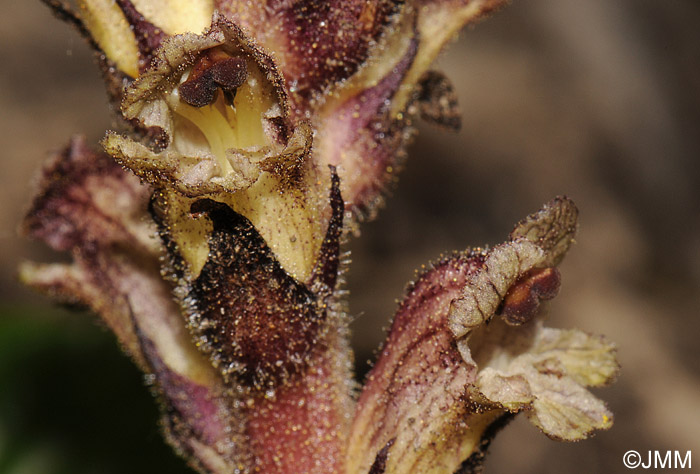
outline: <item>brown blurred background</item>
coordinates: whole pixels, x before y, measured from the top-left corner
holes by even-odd
[[[438,63],[455,84],[463,111],[463,129],[458,135],[422,126],[398,185],[377,221],[363,225],[361,238],[351,241],[350,306],[358,366],[362,372],[383,337],[383,330],[415,269],[446,251],[502,241],[516,221],[559,193],[575,199],[582,214],[578,240],[562,267],[563,284],[560,296],[552,302],[550,324],[605,334],[618,343],[622,371],[616,385],[597,391],[617,415],[613,429],[575,445],[552,442],[519,419],[498,436],[486,464],[486,473],[626,473],[621,456],[628,450],[693,450],[694,466],[700,466],[700,185],[700,19],[698,0],[557,0],[519,0],[485,22],[465,31]],[[15,269],[19,260],[54,258],[40,245],[17,238],[15,230],[30,196],[30,180],[49,150],[60,148],[72,133],[81,132],[95,143],[112,124],[101,82],[90,52],[80,38],[35,1],[5,1],[0,19],[0,116],[2,152],[0,178],[0,474],[117,473],[188,472],[160,440],[155,407],[139,375],[91,315],[62,311],[15,283]]]

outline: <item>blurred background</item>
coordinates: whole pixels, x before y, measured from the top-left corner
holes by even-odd
[[[692,450],[696,467],[700,463],[700,168],[696,163],[700,155],[700,3],[696,0],[557,0],[520,0],[462,34],[438,62],[456,86],[463,113],[463,129],[456,134],[421,126],[400,181],[377,220],[363,225],[361,238],[351,241],[352,265],[347,280],[358,370],[364,372],[415,269],[446,251],[502,242],[514,223],[559,193],[573,197],[581,212],[579,237],[562,267],[563,288],[550,307],[550,325],[602,333],[618,343],[622,372],[616,384],[597,391],[616,415],[614,428],[576,445],[553,442],[519,418],[495,439],[485,473],[558,473],[625,472],[621,456],[628,450]],[[78,35],[52,17],[38,1],[4,2],[0,23],[0,150],[0,455],[0,474],[54,474],[190,472],[161,440],[156,408],[140,375],[93,315],[63,311],[15,282],[15,268],[22,259],[55,259],[42,245],[17,238],[15,230],[31,197],[30,181],[48,152],[59,148],[77,131],[95,144],[113,124],[93,56]]]

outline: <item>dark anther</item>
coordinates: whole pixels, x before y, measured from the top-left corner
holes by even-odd
[[[219,87],[223,90],[228,105],[232,104],[237,88],[244,84],[247,78],[247,68],[246,59],[239,57],[233,57],[220,50],[210,50],[202,55],[195,63],[188,79],[179,86],[180,99],[193,107],[202,107],[215,101]]]
[[[556,268],[533,269],[521,277],[509,290],[503,301],[501,313],[506,323],[513,325],[518,325],[523,324],[531,320],[536,314],[541,300],[545,300],[552,299],[558,292],[560,284],[560,274]]]
[[[186,81],[179,86],[179,91],[181,100],[194,107],[202,107],[210,104],[214,102],[216,95],[216,87],[209,78],[202,76],[198,78]]]
[[[244,83],[247,77],[247,65],[245,59],[238,57],[229,57],[215,63],[211,68],[212,80],[224,90],[231,90],[236,89]]]

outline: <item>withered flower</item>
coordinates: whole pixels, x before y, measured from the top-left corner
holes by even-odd
[[[74,8],[57,0],[44,0],[58,15],[76,25],[97,51],[111,98],[120,110],[125,129],[108,133],[102,144],[107,153],[91,151],[79,137],[44,166],[38,194],[23,225],[24,232],[74,256],[71,264],[24,264],[20,275],[30,285],[64,301],[86,305],[100,315],[151,382],[161,403],[167,440],[201,473],[455,473],[477,469],[490,436],[513,414],[524,410],[533,423],[554,439],[575,440],[612,425],[612,414],[584,388],[609,382],[618,370],[612,343],[574,330],[555,330],[542,326],[541,302],[555,297],[561,280],[556,266],[570,246],[577,226],[575,205],[559,197],[517,225],[507,242],[487,250],[470,250],[439,261],[412,285],[398,311],[379,358],[357,398],[342,292],[338,288],[342,236],[374,213],[383,192],[400,166],[414,116],[454,129],[460,125],[455,97],[447,77],[427,69],[443,46],[462,26],[501,6],[502,0],[329,1],[83,0]]]

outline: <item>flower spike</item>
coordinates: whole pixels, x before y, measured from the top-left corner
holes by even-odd
[[[72,256],[70,264],[23,264],[22,281],[64,302],[83,305],[98,313],[146,376],[161,404],[167,440],[202,474],[334,474],[477,473],[491,437],[520,411],[550,438],[576,441],[612,424],[612,413],[585,388],[609,383],[618,371],[613,343],[579,331],[544,328],[543,313],[562,285],[558,265],[574,241],[578,211],[570,199],[558,197],[516,225],[506,242],[487,249],[472,249],[442,258],[411,284],[396,314],[378,360],[360,390],[353,378],[342,278],[341,242],[362,218],[374,217],[384,189],[394,180],[416,117],[455,131],[461,124],[457,99],[449,79],[429,67],[445,44],[463,27],[503,5],[506,0],[80,0],[75,7],[59,0],[42,0],[89,39],[98,56],[112,101],[118,104],[123,129],[108,132],[102,143],[107,154],[94,152],[78,137],[43,168],[39,191],[22,226],[24,233]]]

